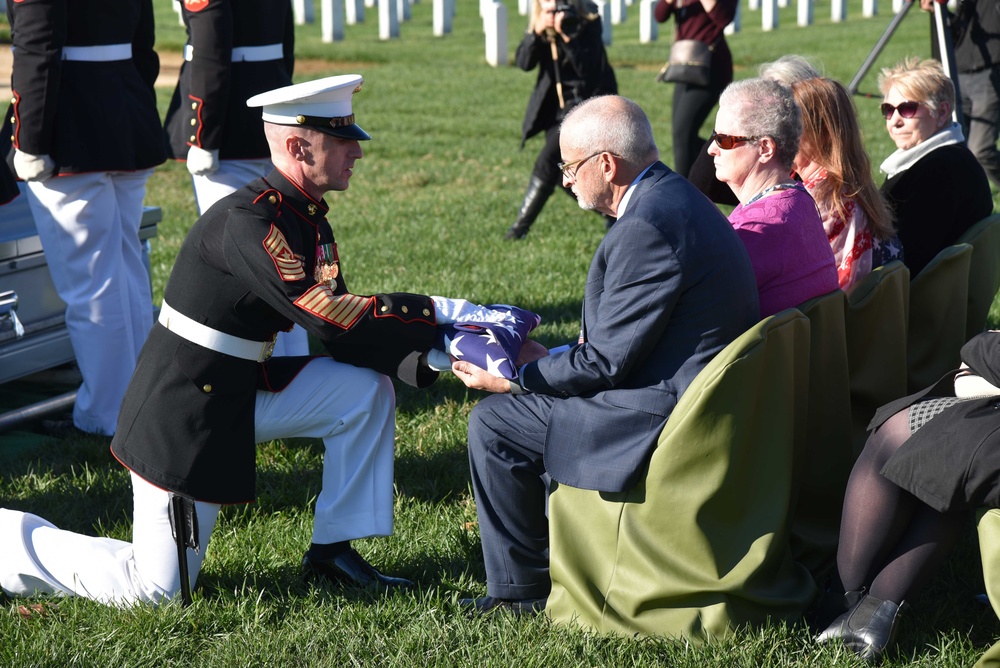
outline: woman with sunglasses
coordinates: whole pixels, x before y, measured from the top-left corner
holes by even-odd
[[[590,0],[532,0],[532,8],[527,31],[515,54],[515,64],[526,73],[538,68],[536,83],[529,100],[522,127],[522,148],[528,139],[540,133],[544,134],[544,144],[536,159],[518,216],[505,235],[507,240],[520,239],[526,235],[557,185],[561,185],[559,138],[559,124],[572,107],[593,96],[617,93],[617,82],[604,47],[602,23],[596,7]],[[614,219],[608,219],[605,224],[612,224]]]
[[[896,259],[903,260],[903,250],[893,227],[892,213],[872,177],[870,160],[864,148],[863,138],[851,95],[843,85],[829,78],[815,77],[795,82],[792,86],[794,97],[802,113],[803,131],[798,153],[792,165],[818,206],[827,236],[836,260],[840,287],[845,290],[877,267]]]
[[[753,267],[759,293],[761,317],[768,316],[839,288],[833,255],[814,201],[802,184],[790,178],[793,160],[797,153],[802,128],[800,111],[789,88],[769,79],[755,78],[734,82],[723,91],[709,150],[714,162],[717,178],[729,186],[740,202],[730,215],[729,220],[744,244]]]
[[[954,243],[965,230],[992,212],[993,202],[987,177],[972,152],[966,147],[961,128],[951,117],[955,102],[954,86],[937,60],[910,58],[895,66],[881,71],[878,84],[883,95],[881,110],[886,122],[886,129],[898,148],[880,166],[887,177],[881,189],[894,211],[899,237],[906,252],[905,263],[915,277],[942,249]]]

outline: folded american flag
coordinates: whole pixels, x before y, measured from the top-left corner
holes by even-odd
[[[465,321],[439,325],[434,347],[460,360],[468,361],[496,376],[513,380],[517,378],[518,372],[515,364],[521,348],[528,335],[541,322],[541,317],[534,313],[511,305],[496,304],[485,307],[504,314],[502,320],[477,322]]]

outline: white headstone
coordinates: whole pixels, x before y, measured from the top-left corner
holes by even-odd
[[[401,21],[409,21],[412,17],[410,0],[397,0],[397,15]]]
[[[452,14],[449,5],[449,0],[433,0],[433,33],[436,37],[452,33]]]
[[[846,20],[847,12],[846,4],[845,0],[832,0],[831,9],[831,20],[834,22],[842,22]]]
[[[494,67],[506,66],[508,62],[507,47],[507,13],[505,5],[499,2],[491,2],[487,10],[484,19],[486,62]]]
[[[760,0],[748,0],[748,9],[751,11],[756,11],[760,9]]]
[[[342,41],[344,37],[344,0],[321,0],[321,38],[323,42],[328,43],[336,41]],[[346,0],[351,4],[355,0]]]
[[[613,25],[617,25],[625,21],[627,17],[626,14],[626,9],[625,0],[610,0],[611,12],[611,22]]]
[[[763,0],[761,11],[762,31],[769,31],[778,27],[779,18],[776,4],[776,0]]]
[[[655,19],[654,10],[658,0],[640,0],[640,43],[646,43],[655,42],[658,38],[658,25]]]
[[[863,17],[868,18],[875,17],[878,13],[877,0],[863,0],[862,7],[862,13]]]
[[[400,34],[399,22],[397,12],[397,0],[378,0],[379,28],[379,38],[382,40],[388,40],[394,38],[398,38]]]
[[[788,5],[788,0],[778,0],[778,7],[781,8],[786,8]]]
[[[814,0],[798,0],[797,11],[797,24],[802,27],[812,25],[814,20]]]
[[[294,18],[296,25],[312,24],[315,20],[315,9],[314,0],[292,0]]]
[[[897,13],[900,11],[907,0],[893,0],[893,13]]]
[[[518,11],[520,16],[526,16],[530,10],[532,0],[518,0]]]

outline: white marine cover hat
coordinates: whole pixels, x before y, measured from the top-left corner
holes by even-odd
[[[352,106],[352,96],[360,90],[363,82],[363,76],[353,74],[334,76],[287,86],[258,94],[247,100],[247,107],[262,107],[262,117],[264,121],[281,125],[308,127],[330,135],[347,139],[370,140],[371,136],[356,124]]]

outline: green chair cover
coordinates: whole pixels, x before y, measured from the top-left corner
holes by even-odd
[[[959,238],[957,243],[966,243],[973,246],[970,270],[966,337],[966,341],[984,330],[989,313],[1000,286],[1000,212],[987,217],[970,228]]]
[[[793,463],[794,444],[805,428],[809,320],[793,308],[763,320],[719,353],[682,395],[659,439],[644,479],[625,493],[607,494],[555,484],[549,499],[551,592],[545,612],[556,622],[573,623],[604,632],[690,638],[696,641],[723,635],[742,625],[762,623],[770,617],[797,618],[814,597],[816,587],[807,569],[793,560],[789,544],[790,516],[794,504]]]
[[[840,289],[808,301],[797,307],[810,321],[810,343],[807,422],[806,436],[796,445],[797,458],[803,464],[796,478],[799,485],[792,527],[792,555],[816,576],[834,564],[839,534],[841,512],[848,478],[854,463],[852,420],[846,337],[846,295]]]
[[[987,595],[996,614],[1000,617],[1000,509],[992,508],[981,510],[978,515],[977,530],[979,539],[984,581]],[[975,664],[975,668],[1000,668],[1000,641],[988,649],[984,656]]]
[[[910,280],[909,270],[900,261],[894,261],[876,269],[853,285],[847,292],[846,335],[853,441],[855,458],[861,451],[867,438],[867,426],[878,408],[907,394],[907,366],[906,349]]]
[[[944,374],[960,365],[960,350],[966,339],[970,263],[973,250],[969,244],[958,244],[944,249],[911,281],[907,335],[908,392],[916,392],[935,383]]]

